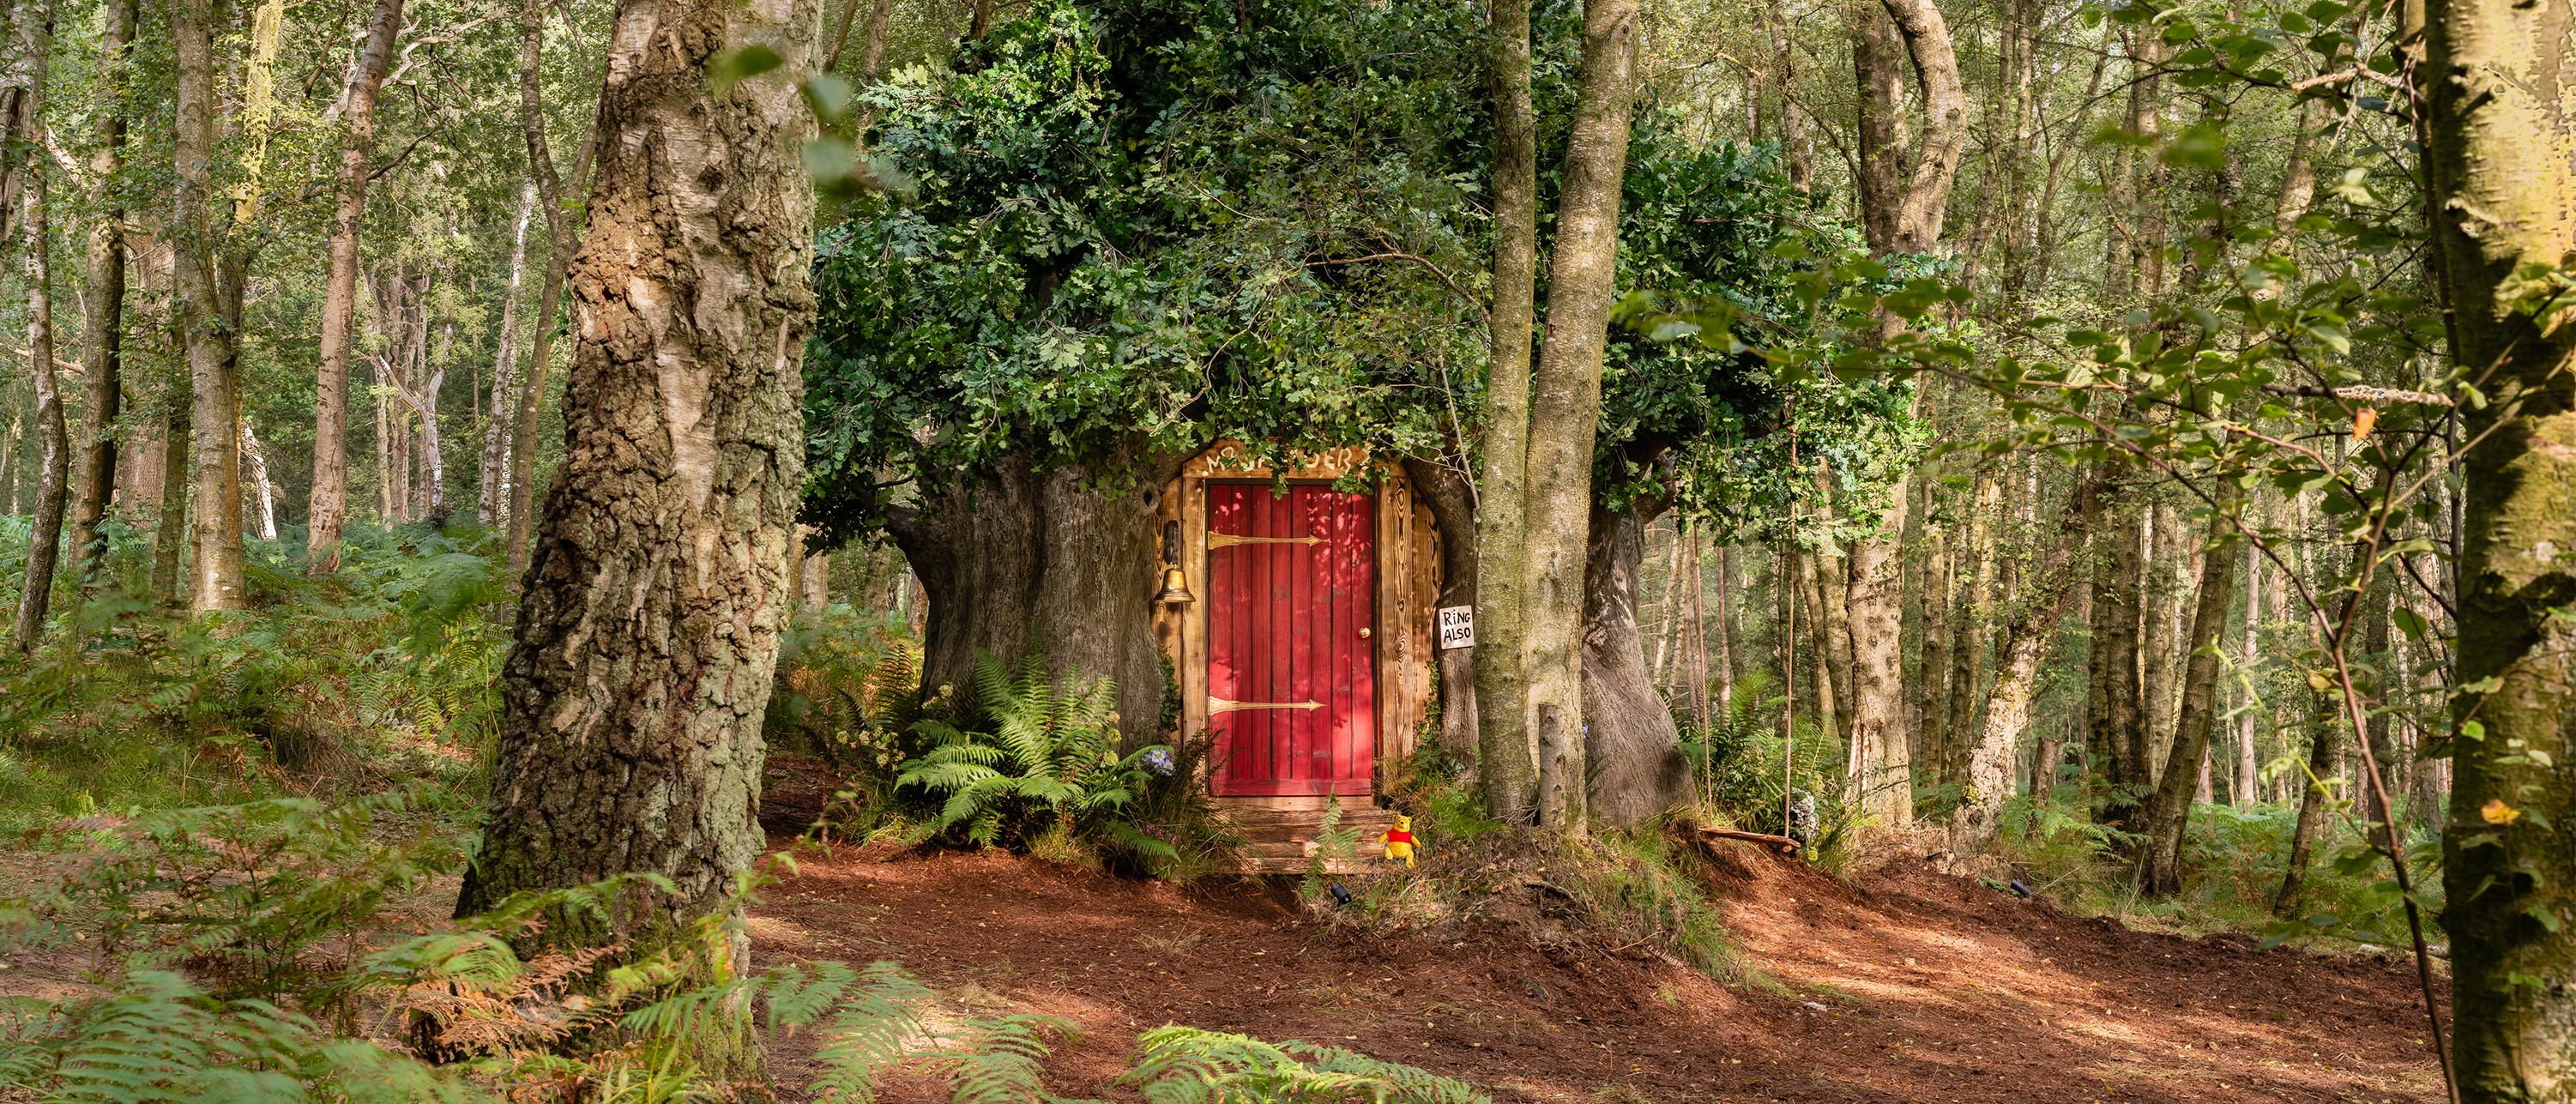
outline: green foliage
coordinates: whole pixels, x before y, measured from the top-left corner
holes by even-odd
[[[1320,817],[1306,869],[1300,881],[1300,895],[1304,900],[1317,901],[1325,896],[1327,875],[1331,866],[1347,862],[1355,857],[1360,831],[1358,827],[1340,828],[1344,813],[1336,794],[1328,794],[1325,807]]]
[[[1468,8],[1297,2],[1250,9],[1191,0],[1178,4],[1043,5],[968,45],[954,70],[909,69],[860,94],[881,113],[872,146],[915,184],[907,192],[859,201],[817,244],[821,316],[806,360],[811,520],[835,543],[876,525],[888,485],[938,486],[1000,463],[1117,465],[1138,452],[1186,450],[1228,436],[1267,456],[1361,444],[1388,456],[1470,453],[1482,402],[1490,257],[1484,27]],[[1771,249],[1808,211],[1767,147],[1703,147],[1682,137],[1680,118],[1649,109],[1635,123],[1622,221],[1621,288],[1726,303],[1749,333],[1803,329],[1786,277],[1807,264]],[[1731,439],[1773,403],[1767,373],[1733,351],[1613,334],[1598,451],[1604,496],[1617,509],[1652,481],[1640,465],[1671,443]],[[1580,20],[1569,7],[1541,18],[1539,98],[1559,109],[1570,99]],[[1549,115],[1541,163],[1563,142],[1562,112]]]
[[[991,731],[972,731],[944,720],[924,719],[914,728],[931,742],[926,752],[906,763],[895,784],[945,795],[931,830],[939,833],[961,828],[966,841],[986,845],[1034,838],[1059,822],[1082,835],[1100,835],[1142,854],[1173,858],[1171,845],[1140,832],[1130,819],[1130,807],[1150,779],[1144,764],[1155,751],[1169,756],[1169,749],[1158,744],[1120,756],[1116,749],[1119,731],[1107,681],[1049,677],[1043,656],[1031,653],[1012,671],[990,653],[977,655],[975,708]]]
[[[1139,1039],[1137,1060],[1119,1083],[1138,1087],[1149,1104],[1338,1104],[1361,1101],[1377,1104],[1489,1104],[1490,1098],[1474,1086],[1409,1066],[1381,1061],[1343,1049],[1293,1041],[1273,1044],[1251,1037],[1186,1026],[1166,1026],[1147,1031]]]

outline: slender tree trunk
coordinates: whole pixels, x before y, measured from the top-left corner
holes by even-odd
[[[186,603],[186,570],[189,527],[187,523],[192,482],[189,469],[192,452],[192,421],[185,395],[167,396],[161,470],[162,491],[154,535],[151,592],[154,600],[171,607]]]
[[[2256,747],[2258,700],[2253,694],[2250,679],[2244,683],[2244,710],[2238,720],[2238,741],[2232,799],[2237,808],[2248,808],[2256,802],[2259,782],[2259,766]],[[2247,599],[2244,605],[2241,666],[2250,669],[2260,661],[2259,626],[2262,608],[2261,582],[2262,562],[2259,557],[2247,557]]]
[[[538,0],[523,0],[520,80],[522,136],[548,222],[549,262],[537,301],[533,348],[524,373],[510,449],[507,573],[514,587],[519,585],[527,565],[540,409],[551,367],[556,308],[581,227],[566,204],[563,182],[552,159],[546,136],[541,72],[544,8]],[[585,190],[598,143],[599,125],[595,120],[583,139],[571,182],[576,191]]]
[[[2215,645],[2234,604],[2234,582],[2242,560],[2243,542],[2226,540],[2234,526],[2224,514],[2212,513],[2206,540],[2210,545],[2201,555],[2198,595],[2188,641],[2177,729],[2159,785],[2145,814],[2147,841],[2141,861],[2144,865],[2141,887],[2148,893],[2166,897],[2182,891],[2181,845],[2194,797],[2207,781],[2207,759],[2216,717],[2218,683],[2222,659]]]
[[[172,30],[177,108],[173,147],[177,176],[174,223],[181,318],[189,336],[186,345],[192,396],[192,421],[201,431],[194,435],[193,535],[196,555],[188,591],[191,609],[198,613],[243,608],[247,598],[243,582],[237,434],[237,383],[223,296],[215,267],[216,231],[209,207],[212,197],[211,163],[215,153],[215,64],[212,52],[213,0],[182,0],[174,11]]]
[[[2300,798],[2282,885],[2271,910],[2276,918],[2293,919],[2302,914],[2306,875],[2312,862],[2315,840],[2329,813],[2326,806],[2331,796],[2325,783],[2333,779],[2339,768],[2345,731],[2334,709],[2322,693],[2311,693],[2308,726],[2312,739],[2307,762],[2307,774],[2295,778]]]
[[[719,98],[707,67],[730,43],[767,42],[791,75],[813,66],[819,0],[620,0],[599,114],[604,164],[589,204],[593,229],[571,277],[580,320],[566,395],[566,455],[536,541],[502,682],[502,722],[481,848],[460,892],[459,915],[486,910],[518,890],[570,887],[623,871],[668,878],[669,892],[629,896],[612,919],[632,956],[687,938],[690,922],[718,908],[765,842],[754,815],[765,760],[760,731],[781,633],[795,600],[789,553],[802,486],[801,359],[816,307],[809,284],[814,196],[796,152],[816,129],[795,82],[775,75],[745,80]],[[566,909],[552,916],[545,939],[576,944],[608,934],[599,917]],[[702,1068],[757,1065],[746,1036],[727,1029],[744,1050],[698,1056]],[[719,978],[749,965],[739,936],[712,969]]]
[[[2498,679],[2496,691],[2459,697],[2460,717],[2483,725],[2483,738],[2458,738],[2444,848],[2447,901],[2441,922],[2451,937],[2456,1075],[2468,1102],[2540,1100],[2576,1088],[2576,922],[2576,712],[2576,631],[2562,611],[2576,588],[2576,511],[2567,491],[2576,481],[2576,329],[2567,325],[2564,294],[2530,273],[2555,271],[2576,248],[2576,223],[2566,216],[2576,177],[2568,136],[2576,131],[2576,108],[2560,91],[2569,62],[2566,0],[2427,0],[2427,55],[2416,85],[2429,90],[2429,203],[2454,315],[2457,365],[2490,401],[2463,408],[2459,439],[2474,443],[2465,460],[2458,677],[2464,687]]]
[[[1583,65],[1565,157],[1550,261],[1547,324],[1531,386],[1526,477],[1526,551],[1521,566],[1521,645],[1526,665],[1526,724],[1538,735],[1541,823],[1562,828],[1580,824],[1586,800],[1580,631],[1592,501],[1591,464],[1600,409],[1600,389],[1610,311],[1616,296],[1617,237],[1634,91],[1635,38],[1639,16],[1637,0],[1596,0],[1584,8]]]
[[[2177,607],[2183,596],[2180,574],[2184,559],[2174,506],[2159,502],[2149,509],[2151,550],[2145,558],[2141,591],[2144,609],[2141,638],[2142,682],[2148,730],[2148,763],[2158,768],[2157,779],[2175,740],[2179,700],[2175,678],[2186,650],[2182,645],[2182,629],[2177,627]]]
[[[56,367],[52,314],[50,233],[48,213],[49,172],[42,154],[30,152],[22,176],[24,210],[20,224],[25,237],[26,319],[39,454],[35,510],[21,592],[14,625],[13,641],[20,654],[31,653],[44,629],[60,549],[65,510],[70,449]],[[50,0],[33,0],[19,9],[15,43],[25,54],[29,85],[22,141],[33,141],[42,118],[44,86],[48,75],[47,59],[52,47],[52,5]]]
[[[100,146],[90,165],[99,183],[100,212],[89,233],[85,282],[88,289],[84,326],[85,397],[76,471],[77,492],[72,521],[76,566],[85,594],[104,584],[106,545],[99,528],[113,499],[119,452],[115,424],[122,411],[122,352],[123,308],[126,291],[124,213],[114,180],[122,165],[125,130],[124,99],[128,49],[138,15],[138,0],[108,0],[99,51]]]
[[[1921,580],[1922,638],[1920,654],[1921,677],[1916,711],[1918,719],[1915,750],[1926,768],[1927,780],[1938,784],[1937,767],[1949,738],[1949,695],[1952,580],[1949,526],[1931,524],[1927,517],[1921,549],[1925,559]]]
[[[239,445],[256,497],[257,533],[262,540],[277,540],[277,524],[275,503],[264,453],[248,418],[242,418],[240,427],[241,439]]]
[[[1850,5],[1851,47],[1857,88],[1855,137],[1858,166],[1854,181],[1865,239],[1877,254],[1896,248],[1904,204],[1903,173],[1906,153],[1900,132],[1899,107],[1904,89],[1895,32],[1888,11],[1879,3],[1858,0]]]
[[[1692,683],[1690,692],[1695,724],[1704,731],[1711,722],[1711,709],[1705,628],[1704,592],[1701,556],[1702,535],[1694,527],[1688,534],[1689,592],[1687,640],[1690,646],[1690,672]],[[1677,540],[1680,535],[1677,521]]]
[[[509,494],[507,447],[509,422],[499,415],[516,393],[514,384],[518,342],[518,301],[525,270],[527,232],[536,199],[537,187],[532,179],[523,182],[514,235],[491,391],[492,416],[483,425],[479,469],[478,520],[487,528],[500,524]]]
[[[1812,551],[1802,551],[1798,558],[1798,584],[1809,640],[1808,658],[1815,710],[1815,720],[1822,738],[1831,743],[1839,743],[1845,731],[1841,703],[1837,696],[1832,670],[1833,637],[1829,630],[1822,578],[1824,557]]]
[[[1999,485],[1992,470],[1979,470],[1973,485],[1972,516],[1967,544],[1959,550],[1962,557],[1974,555],[1976,565],[1952,609],[1951,644],[1953,667],[1949,682],[1950,714],[1942,757],[1933,775],[1943,787],[1964,786],[1966,764],[1978,732],[1978,708],[1985,695],[1982,677],[1988,654],[1996,567],[1995,521],[1999,506]]]
[[[1527,823],[1535,809],[1537,778],[1526,711],[1528,674],[1522,653],[1525,638],[1521,576],[1527,536],[1526,496],[1536,261],[1537,159],[1532,94],[1530,0],[1491,0],[1490,17],[1494,42],[1495,230],[1490,368],[1477,518],[1477,646],[1473,662],[1479,733],[1479,774],[1487,816],[1511,824]]]
[[[2144,725],[2139,661],[2142,602],[2138,588],[2140,517],[2131,504],[2120,500],[2105,510],[2093,575],[2092,651],[2087,678],[2100,691],[2088,705],[2089,738],[2104,753],[2105,781],[2112,789],[2100,819],[2106,824],[2128,824],[2143,797],[2137,790],[2148,783],[2141,732]],[[2105,461],[2106,471],[2126,475],[2126,466]]]
[[[329,244],[320,330],[312,480],[309,494],[307,547],[309,570],[322,574],[338,570],[338,545],[347,522],[349,374],[360,263],[359,232],[363,221],[376,100],[402,23],[403,0],[374,0],[367,37],[335,109],[343,127],[337,165],[337,201]]]

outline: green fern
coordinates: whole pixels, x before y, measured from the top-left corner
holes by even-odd
[[[1337,796],[1328,794],[1326,807],[1320,818],[1313,852],[1309,856],[1308,867],[1301,882],[1301,894],[1308,899],[1320,897],[1324,891],[1324,879],[1332,864],[1355,856],[1361,829],[1355,827],[1344,829],[1338,827],[1344,815]]]
[[[1141,1035],[1137,1061],[1119,1083],[1138,1086],[1150,1104],[1334,1104],[1362,1100],[1378,1104],[1490,1104],[1489,1097],[1472,1085],[1410,1066],[1380,1061],[1354,1052],[1293,1041],[1273,1044],[1252,1037],[1185,1026],[1165,1026]]]
[[[930,835],[960,828],[967,841],[992,846],[1011,833],[1026,840],[1062,818],[1071,820],[1078,831],[1108,835],[1138,853],[1167,858],[1174,854],[1168,844],[1137,831],[1124,814],[1150,778],[1141,763],[1161,745],[1139,749],[1122,758],[1116,752],[1118,721],[1108,680],[1049,679],[1042,656],[1029,655],[1013,671],[991,654],[979,653],[976,668],[977,706],[989,720],[989,732],[972,731],[939,719],[920,720],[914,729],[937,743],[896,777],[897,787],[916,786],[946,796]]]

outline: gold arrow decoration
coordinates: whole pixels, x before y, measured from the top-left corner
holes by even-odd
[[[1257,544],[1303,544],[1311,546],[1325,542],[1326,538],[1319,536],[1311,536],[1302,538],[1242,536],[1211,532],[1209,536],[1209,549],[1214,550],[1236,545]]]
[[[1210,715],[1242,710],[1275,709],[1286,709],[1309,710],[1320,708],[1322,703],[1310,700],[1304,702],[1282,703],[1239,702],[1210,696]]]

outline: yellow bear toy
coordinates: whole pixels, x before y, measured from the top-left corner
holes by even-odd
[[[1388,860],[1402,860],[1409,869],[1415,867],[1415,838],[1410,831],[1410,817],[1400,814],[1395,817],[1395,824],[1393,828],[1382,834],[1384,845],[1384,857]]]

